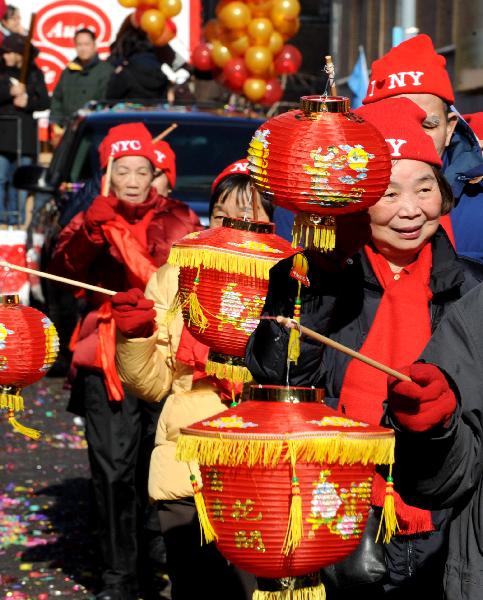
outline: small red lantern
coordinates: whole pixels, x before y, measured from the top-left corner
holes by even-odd
[[[248,401],[208,419],[181,430],[177,448],[178,460],[199,462],[203,485],[201,491],[193,474],[192,480],[199,517],[207,540],[215,540],[219,549],[228,560],[259,578],[272,580],[303,577],[345,557],[354,551],[360,541],[368,516],[375,464],[392,464],[394,459],[394,433],[390,430],[351,420],[322,404],[302,402],[293,404],[289,402]],[[323,588],[315,588],[292,594],[291,598],[323,598]],[[266,595],[260,590],[255,597],[260,600],[275,600],[278,596],[272,591]],[[280,388],[298,401],[297,388]]]
[[[21,425],[15,418],[15,413],[24,411],[24,402],[20,393],[23,388],[41,379],[55,362],[59,347],[59,339],[53,323],[41,312],[30,307],[19,304],[18,296],[14,295],[0,296],[0,409],[5,412],[10,423],[15,430],[29,437],[37,439],[41,436],[39,432]]]
[[[174,244],[168,259],[169,263],[180,267],[179,280],[179,293],[175,310],[181,306],[185,323],[195,339],[208,346],[210,350],[206,373],[238,383],[250,381],[251,375],[244,365],[245,348],[249,337],[256,327],[265,302],[270,268],[278,262],[298,252],[287,241],[273,233],[273,224],[225,218],[221,227],[190,234]]]
[[[251,141],[248,151],[249,169],[252,180],[259,191],[270,196],[274,203],[298,213],[294,225],[294,242],[324,250],[332,250],[335,244],[335,215],[359,211],[368,208],[380,199],[389,182],[391,163],[389,152],[383,136],[370,124],[350,111],[349,99],[342,97],[305,96],[301,98],[301,109],[289,111],[271,119],[259,127]]]

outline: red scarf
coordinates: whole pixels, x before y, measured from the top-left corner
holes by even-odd
[[[365,247],[365,253],[378,280],[384,291],[372,325],[360,351],[364,354],[389,366],[395,368],[410,364],[416,360],[431,337],[431,324],[429,304],[432,294],[429,285],[432,262],[432,252],[430,243],[425,245],[414,262],[397,273],[392,271],[388,262],[382,255],[368,246]],[[340,397],[340,405],[346,416],[353,419],[367,422],[374,425],[379,424],[383,413],[383,402],[387,396],[387,375],[357,360],[351,360],[346,371]],[[434,530],[430,512],[411,507],[405,504],[395,492],[396,510],[401,533],[406,535]],[[376,475],[373,488],[372,503],[377,506],[383,506],[385,493],[385,482],[380,475]]]

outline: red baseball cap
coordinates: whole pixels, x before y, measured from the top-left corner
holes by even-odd
[[[475,112],[477,113],[466,114],[462,115],[465,120],[469,125],[479,140],[483,140],[483,112]]]
[[[170,145],[166,141],[161,140],[153,144],[156,159],[155,163],[155,167],[166,173],[171,188],[174,189],[176,181],[176,156]]]
[[[371,75],[366,96],[363,100],[363,104],[367,104],[387,98],[404,94],[431,94],[439,97],[450,104],[454,104],[454,94],[448,73],[446,69],[446,60],[443,56],[436,53],[431,38],[425,34],[420,34],[405,41],[393,48],[381,58],[373,62],[371,69]]]
[[[212,184],[211,189],[211,193],[213,193],[220,182],[225,178],[231,175],[241,174],[245,175],[249,175],[248,167],[249,163],[247,159],[241,159],[236,161],[225,168],[215,179]]]
[[[156,164],[156,158],[152,141],[152,137],[150,133],[143,123],[138,122],[118,125],[110,129],[107,135],[101,143],[99,147],[100,164],[104,170],[108,163],[109,157],[113,156],[114,160],[118,159],[124,156],[142,156],[146,158],[155,166]]]
[[[422,125],[426,117],[426,112],[408,98],[390,98],[358,108],[354,112],[379,130],[385,139],[393,159],[412,159],[428,163],[438,167],[442,167],[442,162],[437,152],[432,139],[424,130]]]

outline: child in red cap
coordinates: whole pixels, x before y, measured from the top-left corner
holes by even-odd
[[[483,112],[475,112],[477,113],[465,114],[464,113],[463,117],[470,126],[470,127],[475,134],[479,142],[479,144],[483,152]]]

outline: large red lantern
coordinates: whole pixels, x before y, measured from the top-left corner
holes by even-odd
[[[345,213],[356,212],[368,208],[380,199],[389,182],[391,167],[390,155],[383,137],[374,127],[349,110],[349,99],[342,97],[307,96],[301,98],[301,109],[286,112],[271,119],[259,127],[251,141],[248,152],[249,168],[252,180],[259,191],[268,195],[274,203],[298,213],[294,227],[294,242],[324,250],[332,250],[335,244],[335,215]]]
[[[23,434],[36,439],[40,437],[40,432],[22,425],[15,419],[15,413],[24,411],[24,402],[20,393],[23,388],[41,379],[55,362],[59,347],[59,339],[53,323],[41,312],[30,307],[19,304],[18,296],[14,295],[0,296],[0,408],[4,413],[14,429]]]
[[[394,459],[394,433],[390,430],[351,420],[320,403],[299,402],[298,389],[280,388],[299,403],[264,401],[248,401],[208,419],[181,430],[176,453],[180,460],[199,462],[202,481],[202,489],[193,474],[192,480],[199,517],[207,541],[214,540],[224,556],[239,567],[273,583],[284,578],[301,578],[345,557],[355,550],[360,541],[368,516],[373,476],[376,464],[392,464]],[[262,589],[253,597],[262,600],[281,598],[320,599],[325,597],[323,586],[310,585],[291,595],[275,594],[275,587],[263,581],[264,589],[272,591],[265,593]]]
[[[210,350],[206,371],[209,375],[239,383],[250,381],[251,375],[244,365],[245,348],[249,337],[256,327],[263,308],[268,287],[269,269],[278,262],[298,252],[287,241],[273,233],[274,224],[224,218],[222,227],[189,234],[174,244],[167,262],[179,267],[179,291],[175,310],[181,306],[185,323],[195,339],[208,346]]]

